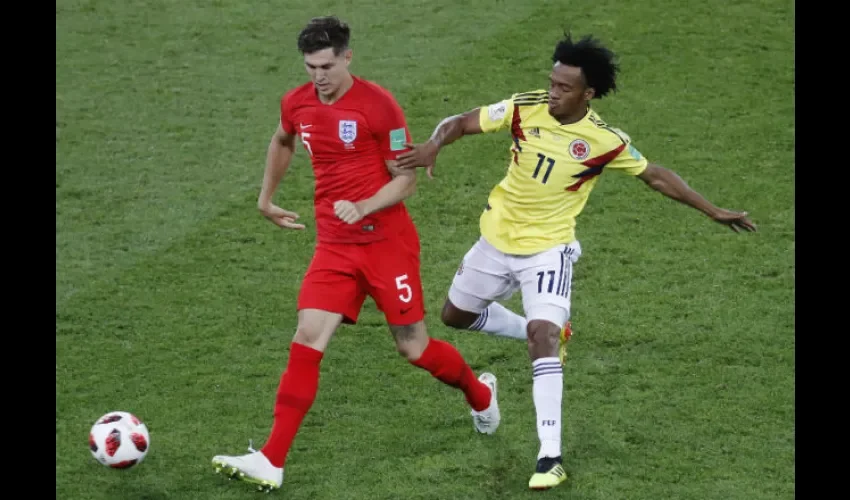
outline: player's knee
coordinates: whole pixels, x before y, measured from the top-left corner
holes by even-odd
[[[314,348],[322,341],[322,333],[320,329],[309,325],[298,325],[293,341]]]
[[[389,325],[395,340],[398,353],[409,361],[414,361],[419,359],[427,346],[429,339],[423,322],[419,322],[411,325]]]
[[[451,301],[447,300],[442,309],[440,318],[443,324],[449,327],[459,329],[468,329],[477,319],[479,314],[461,310],[456,307]]]
[[[560,328],[556,324],[543,320],[531,320],[527,326],[527,334],[530,349],[536,352],[557,352],[560,335]]]
[[[452,305],[451,303],[447,301],[442,308],[440,318],[442,323],[446,326],[454,328],[465,328],[460,323],[459,319],[455,313],[456,309]]]
[[[417,344],[411,343],[397,343],[396,345],[398,353],[407,360],[412,362],[418,360],[422,355],[425,349],[425,346]]]

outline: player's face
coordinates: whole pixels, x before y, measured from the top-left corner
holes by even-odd
[[[594,95],[594,89],[587,87],[581,68],[574,66],[566,65],[556,62],[550,75],[549,100],[549,113],[555,117],[564,117],[582,113],[586,110],[587,104]]]
[[[316,52],[308,54],[304,54],[304,60],[306,69],[313,83],[320,95],[327,96],[333,96],[346,80],[348,73],[348,68],[353,52],[349,49],[342,51],[339,55],[335,55],[333,48],[327,48]]]

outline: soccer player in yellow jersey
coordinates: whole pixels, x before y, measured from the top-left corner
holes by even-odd
[[[582,251],[575,234],[575,222],[603,171],[616,171],[639,178],[656,191],[696,209],[737,232],[757,230],[746,214],[716,207],[692,189],[676,173],[650,162],[636,149],[627,133],[607,125],[590,105],[592,99],[601,98],[616,90],[616,76],[619,69],[613,53],[590,35],[574,43],[568,32],[555,48],[548,90],[536,90],[514,94],[508,99],[444,119],[427,142],[398,157],[400,168],[426,167],[431,177],[438,150],[465,135],[509,131],[511,139],[509,167],[504,178],[492,190],[480,219],[481,237],[464,257],[451,286],[440,318],[448,326],[526,339],[533,368],[533,393],[540,446],[536,471],[528,482],[531,489],[548,489],[566,480],[561,457],[561,415],[564,345],[571,334],[569,325],[572,270]],[[525,317],[513,313],[497,302],[508,298],[520,289]]]

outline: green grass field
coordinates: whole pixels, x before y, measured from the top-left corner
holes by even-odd
[[[577,226],[584,253],[576,268],[573,292],[574,337],[565,371],[564,457],[570,481],[545,494],[526,491],[538,450],[528,356],[523,342],[451,330],[439,324],[438,314],[457,264],[478,235],[478,217],[489,191],[507,167],[508,135],[468,137],[443,151],[433,182],[420,171],[420,189],[408,204],[422,236],[422,269],[431,335],[453,342],[477,372],[492,369],[499,378],[503,424],[494,437],[475,435],[462,396],[398,357],[381,314],[368,300],[358,326],[343,326],[325,355],[318,397],[291,451],[283,489],[272,495],[289,499],[520,499],[541,496],[569,499],[792,499],[795,493],[794,4],[777,0],[708,1],[690,5],[672,0],[483,1],[244,2],[229,0],[58,0],[56,8],[56,495],[62,499],[253,499],[249,486],[214,475],[209,460],[217,453],[246,453],[249,439],[262,446],[271,425],[274,396],[296,324],[295,297],[313,250],[312,171],[301,147],[275,201],[300,213],[309,230],[283,233],[259,215],[256,206],[268,140],[276,126],[281,93],[307,79],[294,40],[301,26],[312,16],[335,13],[353,25],[354,73],[388,86],[405,109],[415,141],[425,140],[442,117],[546,85],[552,49],[568,22],[576,34],[594,33],[619,54],[621,65],[620,92],[594,105],[608,122],[627,131],[647,158],[672,169],[718,206],[748,210],[761,231],[738,235],[624,175],[604,174]],[[134,412],[148,424],[153,445],[144,464],[127,471],[108,470],[94,461],[87,448],[87,434],[96,417],[116,409]],[[520,311],[518,296],[506,305]]]

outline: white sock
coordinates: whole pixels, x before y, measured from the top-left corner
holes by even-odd
[[[509,310],[497,302],[492,302],[479,316],[477,320],[468,328],[471,330],[477,330],[496,335],[525,340],[527,336],[526,330],[527,322],[525,318]]]
[[[533,360],[533,396],[536,412],[538,436],[541,444],[537,459],[545,457],[556,457],[561,456],[561,428],[563,381],[563,371],[559,359],[555,356]]]

